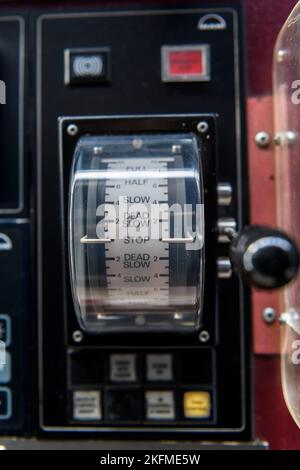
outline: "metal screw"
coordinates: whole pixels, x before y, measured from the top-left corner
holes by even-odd
[[[132,142],[132,144],[133,148],[138,149],[142,148],[143,144],[143,140],[140,138],[134,138]]]
[[[275,322],[276,318],[276,312],[274,308],[270,307],[266,307],[263,311],[262,313],[263,319],[265,322],[266,323],[271,324]]]
[[[103,151],[103,147],[101,146],[95,146],[93,149],[93,154],[96,156],[101,155],[101,154]]]
[[[145,325],[146,321],[146,319],[144,315],[138,315],[135,319],[135,321],[136,325],[141,326]]]
[[[209,333],[207,332],[209,331],[204,330],[200,332],[199,337],[200,342],[205,343],[209,341],[210,337]]]
[[[297,134],[295,132],[291,131],[287,131],[286,133],[286,137],[288,145],[292,145],[296,140],[297,138]]]
[[[279,146],[281,145],[282,139],[281,135],[282,134],[278,133],[276,134],[275,134],[274,138],[273,142],[274,140],[274,145]]]
[[[78,133],[78,129],[79,130],[77,125],[75,124],[71,124],[70,125],[69,124],[67,128],[67,132],[70,136],[74,136]]]
[[[286,313],[282,313],[279,318],[279,324],[281,325],[285,325],[287,322],[287,315]]]
[[[75,332],[74,330],[72,337],[74,342],[79,343],[83,340],[84,335],[83,334],[80,330],[76,330]]]
[[[261,148],[268,148],[271,142],[271,137],[269,133],[265,131],[261,131],[257,133],[255,137],[255,142],[257,146]]]
[[[178,153],[177,154],[181,152],[181,145],[172,145],[172,149],[171,149],[173,154],[174,154]]]
[[[200,133],[204,133],[208,131],[209,127],[207,122],[203,121],[197,124],[197,131]]]

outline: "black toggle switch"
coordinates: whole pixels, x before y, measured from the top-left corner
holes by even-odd
[[[295,242],[281,230],[255,225],[244,228],[242,232],[235,236],[232,233],[232,241],[230,249],[230,256],[232,264],[239,272],[243,278],[256,288],[269,290],[279,288],[285,285],[291,281],[296,277],[299,266],[299,253]]]

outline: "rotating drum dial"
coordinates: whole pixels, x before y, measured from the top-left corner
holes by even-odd
[[[204,214],[202,180],[199,143],[193,134],[173,134],[151,135],[144,134],[136,136],[125,135],[86,137],[80,139],[75,151],[70,184],[69,229],[70,263],[73,297],[77,316],[81,325],[85,330],[95,333],[115,331],[195,330],[199,324],[202,305]]]

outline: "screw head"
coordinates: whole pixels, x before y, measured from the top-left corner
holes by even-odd
[[[138,149],[142,148],[143,144],[143,140],[140,138],[134,138],[132,142],[132,144],[133,148]]]
[[[199,334],[199,341],[203,343],[204,343],[208,342],[210,338],[210,334],[206,330],[202,330]]]
[[[70,136],[74,136],[78,133],[78,129],[79,130],[77,125],[75,124],[71,124],[70,125],[69,124],[67,128],[67,132]]]
[[[78,330],[77,330],[73,332],[72,337],[74,342],[79,343],[83,340],[84,335],[83,335],[82,331]]]
[[[135,321],[136,325],[141,326],[145,325],[146,323],[146,319],[144,315],[138,315],[135,319]]]
[[[259,148],[266,148],[269,146],[271,142],[271,138],[269,133],[265,131],[261,131],[257,133],[255,137],[255,142]]]
[[[276,312],[274,308],[270,307],[266,307],[263,311],[262,314],[264,322],[270,324],[274,323],[276,319]]]
[[[181,151],[181,145],[172,145],[172,146],[171,150],[173,154],[179,154]]]
[[[286,138],[288,145],[292,145],[296,140],[297,138],[297,134],[295,132],[291,131],[287,131],[286,134]]]
[[[103,147],[101,146],[96,146],[93,148],[93,152],[94,156],[98,156],[102,154],[103,150]]]
[[[208,131],[209,127],[207,122],[203,121],[202,121],[197,124],[197,130],[198,132],[203,134],[204,133]]]

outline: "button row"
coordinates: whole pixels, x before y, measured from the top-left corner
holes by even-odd
[[[111,382],[137,382],[137,373],[136,354],[112,354],[110,357],[110,378]],[[150,354],[146,356],[146,378],[149,382],[154,381],[173,381],[173,359],[171,354]]]
[[[125,390],[110,390],[106,391],[105,398],[106,405],[105,412],[105,419],[108,421],[140,421],[144,419],[151,421],[174,421],[177,419],[209,419],[212,414],[211,392],[206,390],[193,390],[183,392],[182,401],[182,408],[178,417],[175,392],[172,390],[146,390],[144,393],[144,403],[145,411],[143,412],[139,389]],[[78,421],[100,421],[104,419],[102,408],[102,392],[99,390],[77,390],[73,392],[73,408],[72,419]]]
[[[201,82],[210,80],[210,46],[206,44],[192,45],[161,46],[162,82]],[[85,85],[105,83],[110,81],[110,58],[111,52],[109,48],[76,48],[74,49],[66,49],[64,52],[64,81],[66,85]]]
[[[237,226],[236,220],[232,218],[228,217],[223,217],[218,219],[217,225],[218,233],[218,241],[221,243],[229,243],[230,239],[228,236],[228,231],[232,233],[236,232]],[[220,183],[217,185],[217,189],[218,207],[227,207],[231,205],[232,201],[232,195],[233,191],[232,187],[230,183]],[[217,270],[219,279],[230,279],[232,275],[232,267],[230,259],[227,255],[226,257],[219,257],[217,260]]]
[[[138,351],[117,351],[103,352],[96,349],[89,349],[78,351],[71,351],[68,358],[69,368],[69,388],[79,388],[82,386],[92,389],[94,385],[112,384],[121,385],[126,383],[131,384],[156,384],[158,386],[169,383],[177,383],[188,387],[197,386],[211,386],[213,382],[213,375],[212,352],[209,348],[200,350],[196,349],[181,350],[180,353],[176,351],[163,351],[159,352],[151,350],[142,352]]]

